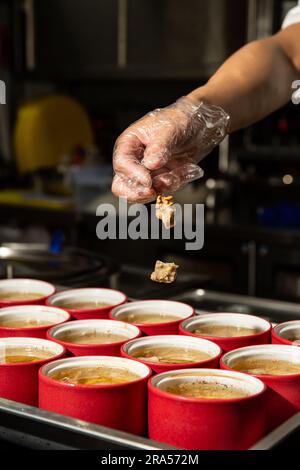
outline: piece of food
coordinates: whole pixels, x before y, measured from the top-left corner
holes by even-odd
[[[179,266],[174,263],[165,263],[161,261],[156,261],[155,268],[154,272],[151,275],[151,280],[155,282],[161,283],[165,283],[167,284],[172,283],[176,280],[177,274],[177,270]]]
[[[173,196],[167,196],[165,197],[160,195],[157,197],[156,206],[156,216],[160,221],[161,219],[166,229],[169,229],[175,226],[175,215],[176,209],[174,206],[174,200]]]

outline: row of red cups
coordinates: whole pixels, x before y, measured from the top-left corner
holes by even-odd
[[[300,334],[300,321],[287,322],[273,327],[268,321],[253,315],[230,313],[204,313],[200,315],[194,315],[194,309],[190,306],[181,302],[154,300],[127,303],[118,307],[111,307],[105,318],[111,317],[104,325],[108,325],[110,320],[118,321],[119,326],[123,325],[122,333],[127,339],[123,342],[107,345],[65,345],[74,355],[96,354],[119,355],[119,347],[129,339],[133,339],[141,334],[150,336],[168,334],[181,334],[193,337],[200,337],[214,342],[220,346],[223,352],[225,352],[242,347],[258,344],[266,344],[270,342],[270,336],[274,344],[297,344],[297,342],[289,340],[292,331]],[[22,336],[42,338],[46,338],[58,340],[58,335],[60,328],[53,329],[67,322],[73,326],[93,326],[92,319],[84,320],[79,323],[73,321],[69,311],[52,306],[36,305],[23,305],[0,309],[0,337],[9,337]],[[209,322],[216,322],[254,329],[258,332],[248,336],[241,336],[222,338],[195,333],[194,330]],[[178,320],[163,323],[149,324],[127,323],[122,321],[128,314],[139,310],[174,313],[178,316]],[[5,326],[6,320],[12,320],[16,322],[25,322],[29,320],[43,320],[47,321],[47,325],[28,327],[13,327]],[[64,328],[67,332],[69,327],[64,327]],[[103,289],[95,289],[101,291]]]
[[[165,415],[162,411],[164,410],[165,406],[161,408],[158,406],[153,407],[154,413],[152,415],[152,409],[149,403],[149,421],[150,437],[161,441],[172,443],[170,444],[177,445],[173,442],[169,442],[171,441],[167,439],[176,439],[180,438],[180,446],[188,448],[201,448],[198,446],[204,445],[204,448],[211,448],[208,446],[213,445],[213,446],[220,445],[222,449],[224,445],[227,449],[234,433],[227,431],[226,436],[226,443],[224,440],[225,436],[224,435],[225,420],[223,423],[223,432],[222,430],[222,426],[217,427],[220,429],[221,435],[219,440],[215,434],[213,439],[209,445],[208,439],[209,433],[206,432],[208,438],[204,438],[201,443],[199,440],[199,434],[201,438],[201,433],[198,432],[198,436],[197,447],[188,447],[196,445],[195,440],[191,439],[189,431],[195,430],[191,424],[191,417],[195,416],[196,422],[194,419],[194,424],[198,425],[198,429],[202,422],[202,424],[210,429],[216,426],[211,426],[215,418],[219,424],[222,422],[224,411],[225,410],[229,411],[229,402],[223,403],[218,402],[214,401],[213,404],[209,402],[210,410],[208,414],[203,411],[203,408],[199,415],[195,412],[200,410],[200,405],[204,405],[204,410],[207,409],[208,404],[206,399],[205,403],[200,403],[200,400],[196,400],[192,407],[191,406],[192,404],[190,400],[188,401],[182,397],[175,397],[176,405],[178,407],[178,399],[181,398],[179,406],[181,410],[186,411],[186,414],[182,415],[188,420],[186,422],[188,427],[185,431],[180,433],[176,436],[175,429],[179,428],[174,428],[176,419],[178,420],[178,414],[176,410],[177,409],[173,410],[172,404],[168,406],[168,417],[169,419],[169,414],[173,416],[175,420],[167,419]],[[250,438],[255,436],[256,441],[257,437],[262,431],[265,425],[262,424],[263,420],[264,411],[266,411],[268,407],[268,402],[273,403],[272,407],[270,407],[270,411],[276,416],[280,415],[282,407],[282,403],[278,405],[278,400],[272,401],[266,399],[269,389],[273,390],[272,385],[268,384],[268,389],[263,389],[259,390],[259,387],[255,389],[257,393],[254,393],[251,397],[252,402],[258,407],[259,412],[258,414],[253,412],[249,414],[251,415],[247,418],[249,409],[253,409],[252,408],[247,400],[239,401],[238,405],[236,402],[230,403],[231,407],[230,414],[226,417],[230,417],[230,422],[237,420],[242,420],[247,423],[249,418],[249,425],[247,428],[253,429],[252,434],[250,435],[247,430],[243,435],[243,439],[235,439],[237,445],[241,446],[245,446],[247,441],[247,446],[251,439]],[[276,394],[283,397],[288,402],[290,402],[297,399],[297,387],[299,390],[299,379],[297,383],[296,380],[300,378],[295,375],[291,377],[285,377],[285,381],[282,381],[282,377],[279,378],[280,385],[281,387],[281,391],[275,390]],[[291,322],[289,322],[288,326],[279,325],[272,332],[274,342],[276,342],[276,336],[278,332],[279,337],[279,341],[283,340],[282,342],[286,344],[286,338],[284,338],[284,334],[291,326]],[[172,425],[169,432],[166,428],[165,430],[161,422],[159,427],[155,425],[156,419],[160,420],[161,419],[165,422],[172,422]],[[113,410],[109,411],[107,417],[109,420],[109,415],[114,415],[110,417],[115,419],[117,422],[120,418],[120,416],[116,418],[117,414],[113,413],[118,410],[121,412],[122,408],[114,408],[113,406]],[[163,402],[164,404],[167,397],[170,401],[170,394],[163,394],[163,389],[161,392],[160,388],[152,386],[158,389],[158,395],[162,395]],[[230,345],[227,341],[223,347],[224,350],[232,349],[238,347],[236,343]],[[25,383],[29,383],[28,377],[25,373],[23,377],[24,378],[20,381],[20,385]],[[106,406],[101,412],[101,405],[99,413],[102,418],[105,414],[104,410],[108,410],[110,407]],[[63,411],[55,410],[64,414],[69,414],[65,409],[63,402],[61,404]],[[235,430],[236,438],[238,437],[239,433],[236,426],[231,426],[231,430]],[[113,398],[112,389],[106,390],[107,396],[110,396],[110,398]],[[258,340],[258,343],[262,342],[263,343],[267,340],[263,339],[258,335],[259,337],[251,339]],[[294,386],[294,398],[292,399],[290,398],[291,390],[291,386]],[[83,400],[83,395],[76,393],[77,398],[81,401]],[[76,417],[80,417],[87,420],[91,421],[94,420],[87,417],[77,415]],[[160,429],[163,435],[155,434],[155,430]],[[52,357],[51,360],[52,361],[62,356],[56,354],[56,356]],[[105,425],[112,427],[119,427],[114,425],[111,422]],[[34,365],[40,367],[42,363],[32,363],[29,365]],[[226,369],[226,365],[222,359],[221,366]],[[93,389],[95,397],[99,396],[99,392],[95,392],[97,391]],[[78,413],[81,407],[75,406],[76,413]],[[141,400],[142,398],[141,403],[144,403],[145,398],[140,395],[139,396]],[[248,342],[248,337],[238,338]],[[88,393],[88,389],[83,389],[83,394]],[[211,411],[213,407],[212,404],[216,408],[215,413]],[[235,420],[233,414],[231,414],[234,410],[235,409],[236,413]],[[196,320],[196,316],[195,319],[186,320],[187,324],[188,322]],[[242,413],[242,401],[245,405],[244,406],[244,410]],[[92,415],[97,415],[94,408],[94,412],[92,409]],[[119,391],[122,395],[123,391],[122,386]],[[157,409],[161,409],[159,413],[155,413]],[[236,340],[231,337],[229,341]],[[276,330],[280,327],[281,328],[280,332]],[[102,385],[101,387],[102,391],[105,391]],[[287,415],[282,414],[281,419],[285,416]],[[185,437],[189,441],[185,443]],[[278,377],[275,377],[275,381],[276,379],[278,383]],[[56,381],[50,379],[51,383]],[[19,387],[19,390],[23,390],[22,387]],[[249,320],[250,316],[247,316],[247,320]],[[123,309],[117,309],[118,312]],[[0,375],[0,384],[2,381]],[[185,426],[181,425],[184,430]],[[114,360],[110,357],[110,361]],[[37,369],[35,367],[35,375]],[[123,403],[121,399],[119,403]],[[190,409],[194,409],[193,413]],[[150,419],[150,415],[154,417]],[[253,422],[256,422],[255,426],[254,426]],[[150,425],[154,422],[154,426]],[[151,398],[148,402],[151,403]],[[4,376],[1,377],[4,378],[4,383],[5,381]],[[295,405],[298,406],[298,410],[300,405]],[[180,422],[181,423],[181,418],[179,418]],[[241,344],[245,346],[245,343]],[[27,372],[30,370],[27,368]],[[149,389],[151,387],[149,383]],[[260,402],[261,408],[258,402]],[[294,406],[293,402],[291,406]],[[204,417],[206,417],[204,421],[203,420]],[[216,444],[217,441],[220,444]],[[70,394],[69,390],[67,393]],[[131,303],[127,305],[132,305]],[[76,323],[75,321],[71,323]],[[280,337],[279,333],[282,335]],[[255,334],[251,336],[256,336]],[[54,383],[54,388],[56,385]],[[256,418],[254,421],[254,416]],[[55,351],[58,353],[58,350]],[[217,372],[220,374],[220,371]],[[105,401],[102,403],[102,406]],[[70,402],[71,409],[72,407]],[[276,413],[273,411],[276,410]],[[6,374],[6,378],[8,377]],[[145,377],[141,378],[144,379]],[[171,433],[173,436],[172,438]],[[178,323],[177,326],[178,329]],[[90,388],[90,386],[87,387]],[[64,393],[61,394],[64,395]],[[234,443],[231,444],[234,445]]]
[[[264,415],[259,411],[265,392],[265,387],[260,381],[242,374],[211,369],[195,369],[204,374],[214,374],[215,380],[236,381],[238,379],[252,394],[250,398],[231,401],[218,400],[213,403],[201,400],[193,400],[172,396],[164,392],[157,383],[158,379],[162,380],[171,373],[169,372],[152,377],[151,369],[144,364],[130,359],[106,356],[83,356],[63,359],[64,351],[62,346],[56,343],[34,338],[10,338],[3,340],[6,344],[22,345],[29,344],[47,349],[53,353],[53,358],[47,360],[24,364],[7,364],[0,369],[0,381],[2,388],[5,381],[11,394],[8,398],[18,401],[26,400],[48,411],[66,415],[138,435],[146,435],[147,411],[147,383],[149,404],[148,410],[149,434],[150,438],[189,449],[212,448],[245,448],[264,434],[265,430]],[[80,366],[94,366],[124,367],[140,377],[136,380],[126,383],[107,385],[82,385],[60,382],[51,378],[52,374],[65,368]],[[247,422],[247,429],[242,439],[236,439],[242,422]],[[172,429],[165,429],[165,423],[169,420]],[[214,430],[216,419],[221,426]],[[230,424],[229,431],[224,434],[224,428]],[[39,392],[37,388],[37,377],[39,382]],[[39,399],[37,404],[37,394]]]
[[[87,345],[68,343],[59,339],[59,333],[76,329],[80,329],[87,325],[98,328],[111,329],[123,334],[129,339],[136,338],[142,334],[136,326],[121,322],[108,320],[95,320],[95,324],[90,321],[81,321],[72,322],[52,328],[47,334],[48,339],[58,342],[74,355],[121,355],[131,358],[133,350],[136,346],[135,342],[127,343],[127,339],[119,343],[92,345]],[[222,318],[227,321],[234,318],[234,324],[238,321],[243,325],[255,327],[261,330],[255,335],[246,337],[226,338],[209,338],[219,345],[225,351],[249,345],[269,343],[271,325],[266,321],[254,316],[235,314],[217,314],[218,319]],[[138,309],[147,304],[151,310],[156,303],[169,307],[172,312],[177,307],[177,313],[188,316],[193,312],[191,307],[180,303],[161,301],[148,301],[129,304],[117,308],[112,311],[112,318],[116,318],[130,309],[134,308]],[[46,316],[51,314],[56,316],[69,314],[61,310],[48,307],[29,306],[2,309],[0,315],[15,315],[15,318],[20,319],[19,315],[34,314]],[[217,367],[221,351],[211,354],[211,359],[191,364],[179,365],[153,364],[147,361],[143,361],[157,373],[185,367]],[[197,335],[193,335],[192,331],[196,326],[209,319],[216,318],[216,314],[204,314],[183,321],[180,326],[180,333],[196,337],[200,348],[200,341]],[[295,322],[288,322],[287,324],[279,325],[272,331],[273,342],[287,342],[284,336],[291,328],[295,326]],[[31,329],[11,329],[3,328],[0,334],[7,337],[7,329],[14,335],[23,335]],[[155,333],[161,332],[159,324],[150,326]],[[177,332],[179,321],[171,323],[171,328]],[[43,327],[43,334],[45,334],[48,327]],[[40,327],[32,330],[37,330],[41,333]],[[167,323],[162,325],[166,329]],[[146,343],[143,338],[142,344]],[[65,321],[66,317],[60,320]],[[112,324],[113,328],[107,325]]]
[[[35,320],[42,319],[47,319],[51,322],[51,326],[55,326],[75,318],[75,311],[77,316],[76,320],[108,319],[115,320],[123,319],[129,312],[140,310],[162,312],[169,313],[178,316],[176,320],[162,322],[154,324],[136,324],[140,331],[144,334],[148,335],[171,334],[178,334],[178,329],[181,322],[186,319],[194,315],[194,309],[189,305],[179,302],[154,300],[138,302],[125,303],[127,299],[119,306],[114,306],[113,296],[120,293],[111,289],[93,288],[95,289],[83,289],[64,291],[49,298],[46,303],[48,305],[33,305],[13,306],[0,309],[0,318],[2,325],[0,325],[0,337],[15,336],[28,336],[45,338],[46,334],[50,327],[49,325],[20,328],[11,328],[5,325],[5,320],[11,319],[22,320],[31,318]],[[70,296],[73,300],[77,298],[76,294],[83,295],[85,299],[89,298],[93,295],[98,297],[98,299],[104,297],[111,302],[110,306],[90,310],[82,309],[68,309],[61,307],[64,296]],[[89,313],[93,311],[93,316]]]
[[[271,324],[257,317],[238,314],[216,314],[223,316],[228,322],[228,318],[237,317],[238,321],[247,321],[248,326],[254,322],[256,326],[260,325],[261,333],[255,336],[251,345],[251,337],[223,338],[216,338],[210,341],[191,334],[185,327],[190,325],[195,326],[195,322],[204,320],[213,317],[213,314],[204,314],[184,321],[180,326],[181,335],[167,335],[136,337],[128,342],[124,342],[119,351],[123,357],[138,360],[152,369],[154,373],[159,373],[188,368],[217,368],[221,359],[221,369],[235,369],[229,365],[242,353],[246,354],[249,350],[256,354],[267,355],[271,358],[276,358],[276,351],[286,360],[290,360],[292,356],[300,359],[300,350],[294,346],[290,347],[285,345],[287,340],[279,335],[285,334],[290,331],[291,327],[300,329],[300,322],[289,322],[279,325],[272,330],[272,338],[274,345],[269,345]],[[266,402],[265,410],[267,415],[268,430],[272,430],[300,409],[300,394],[298,393],[300,384],[300,374],[294,374],[290,376],[270,375],[255,375],[267,385]],[[145,359],[136,358],[137,352],[143,348],[161,345],[186,349],[190,348],[197,349],[207,353],[211,358],[188,364],[170,364],[154,363]],[[105,354],[106,344],[97,347],[69,344],[62,341],[60,343],[75,355],[90,354]],[[68,324],[54,328],[48,332],[48,339],[58,340],[59,332],[71,331],[75,328],[81,328],[80,324],[89,322],[71,322]],[[233,353],[233,360],[228,352],[221,358],[222,354],[221,346],[225,347],[223,343]],[[281,345],[278,349],[276,343]],[[119,325],[123,322],[115,322]],[[229,356],[230,361],[226,362]]]
[[[70,289],[60,292],[56,292],[55,286],[47,282],[33,279],[23,279],[17,278],[11,279],[0,280],[0,308],[10,307],[14,306],[45,305],[59,308],[62,302],[74,301],[83,302],[87,301],[108,303],[107,305],[90,308],[64,308],[72,318],[76,319],[107,318],[111,309],[128,302],[128,298],[125,293],[114,289],[104,288],[90,288]],[[36,297],[26,299],[26,294],[31,294]],[[13,296],[20,295],[20,298]],[[22,299],[22,293],[24,296]]]
[[[72,319],[103,319],[110,318],[116,320],[121,320],[127,312],[142,309],[161,309],[179,316],[178,321],[147,325],[137,325],[145,335],[168,334],[177,334],[180,326],[180,333],[193,335],[193,329],[209,319],[208,315],[197,316],[191,322],[189,318],[195,314],[193,307],[179,302],[161,301],[147,301],[128,303],[127,295],[114,289],[95,288],[72,289],[56,293],[53,285],[43,281],[28,279],[0,280],[0,292],[18,291],[31,293],[40,292],[40,298],[27,300],[2,300],[0,294],[0,306],[2,315],[15,313],[20,315],[22,305],[25,318],[31,311],[34,318],[44,317],[49,316],[53,326]],[[268,342],[271,329],[270,323],[257,317],[248,315],[240,315],[240,324],[245,323],[246,326],[257,326],[259,330],[258,334],[247,337],[229,338],[214,338],[207,336],[206,338],[217,342],[223,351],[227,351],[252,344],[263,344]],[[41,326],[30,328],[9,328],[1,326],[0,331],[0,337],[17,336],[28,336],[45,338],[49,326]],[[60,308],[61,302],[72,301],[84,301],[87,300],[103,300],[109,304],[106,306],[92,309],[84,308],[80,309]],[[285,338],[290,328],[294,328],[294,324],[290,323],[288,327],[282,328],[279,324],[272,332],[272,341],[287,344],[292,343]],[[46,304],[48,308],[41,309],[29,307],[36,304],[41,305]],[[15,311],[2,309],[10,306],[17,306]],[[223,314],[225,320],[227,316],[231,314]],[[214,314],[210,314],[212,318],[216,318]],[[185,318],[186,322],[181,323]],[[24,309],[28,305],[28,310]],[[222,314],[218,314],[219,319]],[[237,319],[238,314],[234,314]],[[243,322],[243,318],[248,320]]]
[[[44,281],[29,279],[0,280],[0,307],[35,305],[46,305],[52,309],[39,311],[44,315],[52,310],[53,315],[56,307],[56,318],[53,322],[52,326],[73,318],[78,319],[97,319],[106,318],[119,319],[128,310],[143,308],[148,305],[148,308],[152,308],[152,304],[159,302],[164,309],[169,303],[173,314],[174,305],[180,306],[180,302],[156,301],[147,301],[131,303],[122,307],[128,300],[127,295],[114,289],[94,288],[73,289],[55,293],[55,287],[51,284]],[[195,314],[193,308],[182,303],[179,312],[180,320],[156,325],[138,325],[142,330],[144,334],[152,335],[159,334],[177,334],[177,328],[182,319],[186,319]],[[68,314],[62,312],[59,306],[62,302],[70,300],[87,300],[106,300],[109,305],[102,307],[90,309],[64,309]],[[0,336],[25,336],[42,337],[46,336],[47,327],[37,327],[32,329],[0,328]],[[248,337],[244,337],[235,339],[227,338],[220,339],[214,338],[225,352],[246,345]],[[287,333],[296,326],[293,322],[289,322],[287,327],[278,325],[272,332],[273,342],[291,344],[286,338]],[[1,298],[2,291],[40,293],[39,298],[28,300],[6,300]],[[264,344],[269,333],[270,325],[267,321],[267,327],[261,324],[262,330],[256,335],[251,335],[249,344]],[[188,334],[193,328],[193,321],[181,324],[181,333]],[[256,322],[258,317],[253,317]],[[252,317],[247,315],[248,320]],[[211,336],[206,338],[211,339]]]
[[[56,308],[56,314],[52,326],[72,318],[81,320],[86,319],[104,319],[109,317],[112,319],[122,320],[127,313],[141,309],[151,310],[153,308],[178,316],[178,320],[155,324],[141,324],[137,325],[145,335],[168,334],[177,334],[179,325],[183,319],[187,319],[195,313],[192,307],[179,302],[161,301],[147,301],[128,303],[127,296],[123,293],[114,289],[94,288],[73,289],[55,293],[55,287],[47,282],[28,279],[13,279],[0,281],[0,307],[15,306],[17,311],[17,307],[28,305],[28,313],[30,305],[36,304],[40,305],[45,304],[47,307]],[[0,336],[23,336],[44,337],[48,328],[41,326],[23,329],[9,328],[1,326],[0,329]],[[17,292],[40,293],[40,297],[36,299],[27,300],[5,300],[1,299],[1,292]],[[79,304],[83,304],[87,301],[101,301],[108,304],[105,306],[94,308],[65,308],[61,306],[73,302]],[[249,344],[252,344],[265,342],[266,338],[269,333],[263,325],[264,330],[257,334],[251,336]],[[224,339],[221,346],[224,351],[240,346],[237,339],[231,345],[232,339]],[[66,311],[69,315],[63,314],[58,310],[61,308]],[[40,311],[45,318],[46,308]],[[247,340],[246,336],[243,338],[243,345]],[[188,326],[185,332],[189,332]],[[36,309],[36,316],[39,310]],[[269,323],[266,328],[270,328]],[[10,310],[6,313],[12,313]],[[50,309],[48,313],[50,316]]]
[[[222,371],[214,369],[188,369],[166,372],[153,376],[148,385],[149,403],[148,414],[150,438],[188,449],[232,448],[246,448],[265,434],[271,427],[270,418],[285,419],[300,408],[299,398],[300,374],[291,376],[269,376],[253,377],[232,371],[233,363],[236,358],[250,351],[281,358],[286,354],[300,355],[299,348],[282,345],[263,345],[239,349],[225,354],[221,360]],[[146,365],[134,360],[124,358],[105,356],[86,356],[63,359],[65,352],[62,346],[53,342],[32,338],[9,338],[2,341],[7,345],[21,346],[31,344],[48,349],[53,355],[50,359],[24,364],[4,364],[0,368],[1,395],[7,398],[30,403],[37,406],[37,378],[39,372],[39,404],[41,408],[136,434],[143,435],[145,431],[146,415],[146,386],[152,370]],[[85,365],[100,365],[125,367],[139,375],[139,379],[129,383],[108,385],[74,385],[57,381],[51,378],[52,373],[65,367]],[[168,381],[178,381],[185,373],[193,378],[197,373],[216,382],[229,385],[239,385],[250,393],[248,397],[231,399],[205,400],[188,398],[170,394],[164,390]],[[6,393],[2,393],[6,385]]]
[[[300,349],[292,346],[278,345],[263,345],[243,348],[225,354],[221,360],[221,369],[204,368],[173,370],[151,376],[151,369],[146,364],[127,358],[100,356],[81,356],[49,363],[39,371],[39,405],[46,410],[71,416],[135,434],[144,435],[147,416],[146,407],[146,387],[148,381],[148,436],[152,439],[186,449],[247,449],[274,427],[278,425],[300,409],[299,389],[300,385],[300,374],[285,376],[254,376],[234,371],[234,360],[249,352],[280,358],[293,354],[297,356],[300,363]],[[93,366],[100,363],[104,365],[126,367],[140,376],[139,380],[127,383],[101,386],[72,385],[52,380],[51,374],[64,368],[83,365]],[[167,391],[167,387],[188,380],[194,381],[198,379],[229,386],[237,387],[246,391],[248,395],[237,398],[225,399],[203,399],[186,397],[172,394]]]

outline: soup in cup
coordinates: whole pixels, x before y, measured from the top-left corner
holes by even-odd
[[[64,309],[73,317],[79,320],[92,319],[104,319],[108,318],[110,311],[117,306],[121,305],[127,301],[127,296],[123,293],[114,289],[100,288],[84,288],[80,289],[71,289],[60,292],[50,297],[47,301],[47,305]]]
[[[192,367],[203,367],[214,368],[218,367],[221,354],[221,349],[215,344],[209,341],[201,339],[176,335],[160,335],[156,336],[147,336],[130,341],[124,344],[121,349],[121,354],[125,357],[137,360],[149,366],[154,372],[159,373],[171,370],[180,369],[184,369]]]
[[[260,380],[250,376],[236,372],[211,369],[186,369],[159,374],[151,378],[148,385],[149,409],[148,413],[149,433],[150,439],[169,444],[176,447],[191,450],[243,450],[248,448],[264,436],[266,430],[265,401],[266,386]]]
[[[180,322],[185,319],[191,317],[194,313],[194,308],[181,302],[162,300],[147,300],[145,301],[131,302],[114,309],[110,312],[110,318],[117,320],[124,321],[138,326],[144,334],[151,336],[155,335],[172,334],[178,334],[178,330]]]
[[[49,362],[55,360],[64,356],[65,352],[64,347],[54,342],[43,339],[27,337],[0,338],[0,396],[7,399],[27,404],[33,406],[37,406],[38,402],[38,371],[40,367]]]
[[[272,430],[300,410],[300,350],[297,346],[276,345],[272,344],[247,347],[226,353],[221,359],[221,366],[223,369],[239,371],[260,378],[268,387],[267,394],[268,398],[267,402],[267,406],[269,430]]]
[[[49,411],[62,414],[134,434],[141,435],[145,434],[146,418],[146,389],[147,381],[151,374],[151,370],[147,366],[136,361],[118,357],[98,356],[84,356],[65,359],[53,362],[40,369],[39,376],[39,385],[40,389],[39,400],[40,407]]]
[[[279,324],[274,327],[272,331],[272,344],[282,344],[289,345],[300,346],[300,320],[291,321]]]
[[[77,320],[51,328],[48,332],[48,339],[55,341],[61,344],[75,356],[99,355],[116,356],[121,356],[120,347],[128,341],[140,336],[142,332],[135,326],[124,322],[109,320]]]
[[[14,306],[0,309],[0,337],[16,337],[21,336],[41,338],[46,338],[47,330],[51,327],[66,322],[70,319],[70,315],[66,311],[52,307],[48,307],[43,305],[28,305],[24,306]]]
[[[190,319],[183,321],[180,326],[180,333],[186,335],[204,338],[214,342],[220,346],[222,350],[226,352],[235,349],[246,346],[270,343],[270,334],[272,326],[267,320],[251,315],[246,314],[228,313],[209,313],[207,314],[200,314]]]
[[[53,295],[55,291],[55,287],[51,284],[43,281],[31,279],[22,279],[16,278],[14,279],[8,279],[0,280],[0,307],[5,307],[17,305],[38,304],[44,304],[46,300],[49,296]]]

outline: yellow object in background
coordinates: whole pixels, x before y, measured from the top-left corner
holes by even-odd
[[[0,193],[0,205],[7,205],[27,207],[33,207],[37,208],[46,209],[60,210],[73,208],[74,204],[71,198],[67,198],[51,197],[45,196],[28,191],[16,190],[2,190]]]
[[[20,172],[26,172],[35,171],[43,168],[56,167],[61,161],[64,155],[72,155],[76,146],[88,147],[93,144],[93,138],[91,124],[88,115],[77,101],[67,96],[59,95],[51,95],[46,97],[27,103],[20,107],[18,111],[14,137],[17,165]]]

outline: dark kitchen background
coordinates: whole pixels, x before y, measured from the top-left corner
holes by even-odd
[[[112,151],[115,139],[126,126],[153,108],[165,106],[205,82],[223,61],[246,42],[269,35],[278,30],[286,13],[296,1],[271,0],[0,0],[0,79],[6,82],[6,105],[0,105],[0,240],[1,276],[25,276],[53,279],[62,284],[81,285],[85,283],[102,283],[113,273],[131,287],[130,295],[139,294],[139,286],[150,273],[156,259],[173,260],[180,265],[179,282],[231,293],[295,301],[300,300],[300,119],[299,108],[291,103],[257,125],[234,135],[203,161],[204,179],[178,194],[178,202],[204,203],[206,207],[205,246],[200,252],[185,252],[184,241],[101,241],[96,238],[96,207],[103,202],[116,202],[110,192]],[[67,257],[48,264],[47,249],[51,254],[68,253]],[[84,257],[85,249],[92,256]]]

